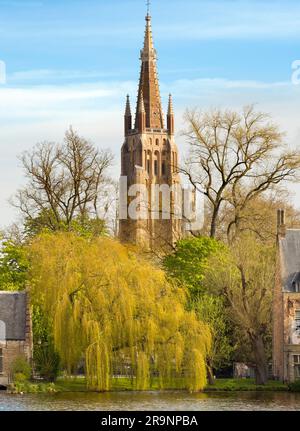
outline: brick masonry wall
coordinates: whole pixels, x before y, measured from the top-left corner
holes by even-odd
[[[276,272],[274,289],[273,296],[273,374],[276,379],[283,381],[284,379],[284,337],[283,330],[284,326],[283,317],[283,297],[281,275],[281,270],[280,272],[281,265],[279,248],[277,252],[277,257]]]
[[[6,341],[8,342],[0,344],[0,348],[2,348],[3,358],[3,372],[0,376],[0,384],[8,384],[11,380],[11,367],[14,361],[20,356],[26,356],[26,341]]]

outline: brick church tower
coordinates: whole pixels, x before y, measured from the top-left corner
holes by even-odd
[[[129,96],[127,98],[124,122],[125,141],[121,151],[121,177],[127,180],[126,190],[121,186],[120,193],[127,193],[131,186],[135,184],[142,185],[147,191],[148,197],[145,210],[146,217],[135,219],[128,217],[120,217],[119,236],[121,241],[133,243],[148,249],[156,249],[170,247],[180,238],[182,229],[181,220],[175,216],[176,192],[170,192],[169,214],[166,213],[161,203],[162,193],[160,193],[158,206],[153,207],[153,186],[165,188],[176,185],[181,191],[178,169],[178,151],[174,138],[174,118],[171,94],[169,97],[167,117],[167,127],[164,126],[164,118],[161,105],[160,93],[156,62],[157,58],[153,43],[151,24],[151,18],[148,12],[146,19],[146,26],[144,44],[141,54],[141,68],[136,109],[134,125],[132,118]],[[133,199],[132,197],[127,197],[125,203],[123,198],[123,212],[128,213],[129,206]]]

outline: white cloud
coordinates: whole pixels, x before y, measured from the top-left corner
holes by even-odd
[[[13,121],[32,118],[34,120],[45,118],[61,117],[62,114],[68,116],[70,112],[81,112],[84,108],[87,110],[109,105],[122,103],[122,101],[129,90],[136,90],[136,84],[131,82],[112,82],[108,83],[100,83],[58,86],[37,86],[24,88],[0,86],[0,114],[1,122],[5,122],[8,118]]]
[[[126,92],[131,94],[132,111],[134,111],[137,86],[135,82],[114,81],[66,86],[47,86],[23,88],[0,87],[0,147],[2,155],[0,161],[0,226],[12,223],[15,213],[7,203],[8,199],[24,182],[21,166],[17,156],[23,151],[44,140],[61,141],[65,131],[70,124],[82,135],[90,139],[99,147],[110,148],[116,156],[116,163],[113,169],[113,176],[119,177],[119,154],[123,139],[123,118]],[[257,104],[257,109],[269,112],[280,125],[281,129],[288,132],[287,142],[298,146],[300,134],[299,118],[300,108],[300,86],[294,86],[288,82],[231,81],[223,79],[198,79],[194,80],[178,80],[169,84],[161,83],[164,109],[166,108],[168,92],[172,91],[176,118],[176,128],[178,132],[184,127],[182,119],[185,108],[198,106],[202,109],[217,107],[239,109],[244,105],[251,103]],[[185,151],[185,145],[179,132],[177,138],[181,154]],[[300,198],[300,193],[296,192],[296,203]]]
[[[79,80],[83,81],[89,79],[93,79],[93,81],[96,79],[105,78],[109,77],[110,79],[114,76],[119,76],[119,72],[115,73],[110,72],[104,73],[93,71],[73,70],[37,69],[29,70],[14,72],[7,76],[7,82],[14,85],[23,83],[33,81],[33,83],[38,82],[40,83],[45,80],[48,82],[52,80],[56,81],[70,81]]]

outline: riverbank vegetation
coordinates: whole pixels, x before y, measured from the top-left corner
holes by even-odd
[[[87,380],[83,377],[75,378],[60,378],[54,383],[32,382],[18,382],[9,386],[8,391],[12,393],[41,393],[46,392],[50,393],[77,392],[90,392],[91,390],[87,385]],[[277,381],[270,380],[266,385],[257,385],[254,379],[216,379],[213,385],[208,385],[202,390],[205,392],[220,392],[259,391],[300,391],[292,385],[288,385]],[[180,378],[174,379],[162,387],[158,378],[152,378],[148,390],[153,391],[186,390],[185,380]],[[120,377],[111,379],[110,392],[135,391],[142,390],[137,388],[136,380],[123,377]]]
[[[294,226],[300,221],[299,213],[290,205],[284,186],[285,182],[293,180],[300,165],[300,153],[288,149],[278,128],[265,114],[256,112],[250,107],[239,112],[215,111],[205,113],[187,112],[185,137],[190,145],[190,154],[180,171],[205,198],[206,209],[202,230],[189,232],[188,236],[158,256],[129,245],[120,244],[117,238],[116,186],[107,173],[113,160],[109,151],[101,151],[70,128],[66,133],[64,142],[58,145],[46,143],[38,145],[20,157],[28,183],[15,195],[14,204],[23,216],[23,225],[9,228],[2,235],[0,261],[0,289],[5,290],[28,290],[32,308],[34,354],[31,373],[16,372],[11,390],[17,392],[79,390],[107,391],[112,390],[185,389],[192,390],[284,390],[287,386],[268,380],[268,365],[271,359],[272,288],[275,271],[276,208],[284,206],[288,222]],[[232,374],[233,362],[250,363],[255,370],[255,383],[249,379],[235,380],[214,378]],[[85,379],[62,379],[58,376],[71,376],[84,373]]]

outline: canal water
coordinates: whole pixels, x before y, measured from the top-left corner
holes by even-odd
[[[254,411],[261,410],[300,410],[300,393],[278,392],[238,392],[196,393],[192,394],[183,391],[145,392],[78,393],[34,394],[27,394],[21,395],[9,394],[0,391],[0,411],[72,411],[89,410],[102,411],[131,410],[173,410],[178,411],[183,410],[187,411],[246,410]]]

